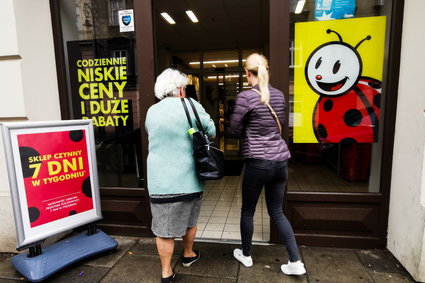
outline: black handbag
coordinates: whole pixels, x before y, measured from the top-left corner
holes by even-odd
[[[224,153],[216,147],[214,145],[208,138],[202,126],[199,116],[190,98],[188,100],[192,108],[196,118],[197,125],[199,130],[195,131],[193,128],[192,121],[186,104],[184,98],[180,98],[182,103],[190,126],[189,132],[193,138],[193,152],[195,160],[195,163],[197,174],[200,180],[218,180],[223,178],[224,174]]]

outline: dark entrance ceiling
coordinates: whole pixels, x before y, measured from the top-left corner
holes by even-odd
[[[171,51],[206,50],[257,47],[264,46],[268,41],[269,36],[268,32],[269,28],[269,0],[171,0],[153,0],[154,11],[156,44],[158,48],[165,48]],[[166,22],[160,15],[163,11],[171,15],[177,24],[172,25]],[[199,23],[192,23],[185,13],[186,10],[192,10],[199,19]]]

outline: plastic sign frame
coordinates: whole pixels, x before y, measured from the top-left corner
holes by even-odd
[[[98,220],[102,219],[96,159],[96,153],[94,143],[94,135],[93,124],[91,120],[68,120],[64,121],[34,122],[15,122],[1,123],[5,153],[7,164],[9,181],[13,206],[17,238],[17,249],[21,250],[27,247],[40,242],[49,237],[74,228],[94,222]],[[72,132],[83,133],[85,143],[82,147],[84,153],[79,160],[80,165],[84,164],[88,165],[87,172],[88,189],[91,200],[85,202],[89,204],[85,210],[80,213],[75,213],[34,226],[31,223],[27,196],[29,191],[26,190],[21,157],[21,153],[17,137],[34,134],[45,135],[45,139],[44,147],[52,146],[59,140],[49,139],[49,135],[53,136],[66,132]],[[71,198],[66,195],[53,198],[58,199],[55,203],[71,199],[75,202],[76,195],[81,195],[80,192],[75,192]],[[61,185],[66,186],[67,182],[66,178],[61,178]],[[41,191],[46,183],[47,183],[47,178],[39,186]],[[72,187],[72,190],[81,189]],[[61,143],[57,148],[61,148]],[[67,188],[68,192],[71,186]],[[42,200],[45,202],[51,200]]]
[[[134,13],[133,9],[130,9],[126,10],[120,10],[118,11],[119,25],[120,31],[121,33],[130,32],[134,32]]]

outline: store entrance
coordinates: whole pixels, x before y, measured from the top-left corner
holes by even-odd
[[[285,93],[286,113],[283,135],[292,153],[292,158],[288,161],[289,177],[283,205],[286,215],[293,227],[299,244],[360,247],[382,247],[385,243],[385,224],[387,220],[388,182],[389,171],[381,170],[385,165],[383,152],[392,145],[385,143],[385,119],[380,120],[376,142],[357,142],[347,139],[342,142],[315,138],[314,127],[322,129],[322,125],[312,123],[320,117],[312,115],[320,95],[311,90],[304,76],[304,68],[309,54],[319,46],[336,39],[322,30],[321,17],[315,19],[315,11],[320,8],[317,1],[248,0],[244,1],[153,1],[156,76],[167,67],[174,67],[188,74],[196,93],[196,97],[215,121],[218,134],[216,142],[226,154],[226,177],[220,181],[208,183],[203,205],[198,238],[219,239],[239,239],[239,220],[241,180],[241,169],[240,140],[227,138],[225,130],[236,94],[244,89],[243,59],[253,52],[260,52],[270,59],[270,84]],[[279,242],[278,233],[270,226],[265,206],[260,201],[254,223],[257,240]],[[358,1],[358,12],[355,16],[369,28],[375,26],[363,18],[386,15],[387,7],[376,7],[369,1]],[[337,29],[348,28],[346,38],[355,31],[361,33],[349,43],[354,46],[365,36],[362,29],[356,30],[357,25],[348,25]],[[359,115],[348,115],[338,120],[349,128],[357,125]],[[368,89],[385,97],[386,87],[381,84],[372,84]],[[377,60],[364,54],[364,67],[373,65]],[[196,22],[189,19],[190,10],[199,18]],[[296,11],[296,7],[304,1],[305,5],[300,14]],[[371,77],[379,81],[383,74],[376,72]],[[317,42],[313,44],[311,38],[318,32]],[[358,87],[368,84],[367,80],[361,80]],[[329,23],[345,23],[345,19],[334,22]],[[359,49],[360,54],[368,48]],[[326,132],[321,131],[322,136],[327,136]],[[325,113],[330,107],[323,107]],[[380,105],[382,111],[386,105]],[[381,104],[378,98],[376,105]],[[382,71],[382,66],[376,69]],[[333,72],[339,71],[339,66]]]
[[[217,131],[215,142],[225,154],[225,178],[219,181],[207,182],[198,225],[198,238],[224,241],[235,240],[240,240],[240,229],[241,189],[243,174],[243,162],[241,154],[241,139],[227,136],[227,130],[237,94],[244,89],[250,88],[244,80],[242,67],[235,66],[233,71],[224,71],[217,68],[216,72],[207,72],[201,75],[194,74],[187,70],[192,81],[200,77],[199,91],[195,98],[199,100],[215,122]],[[255,225],[253,241],[260,242],[268,242],[270,238],[270,220],[266,209],[264,195],[259,200],[254,218]],[[223,59],[219,60],[205,60],[203,65],[212,64],[229,64],[227,63],[217,63],[217,61],[229,61],[233,59]],[[232,52],[224,51],[214,51],[223,56],[226,52],[229,56]],[[259,52],[256,50],[244,50],[244,54],[250,52]],[[234,65],[240,65],[237,61]]]
[[[241,154],[241,139],[229,137],[226,132],[236,99],[236,95],[249,87],[245,81],[243,67],[245,58],[250,54],[256,52],[268,54],[268,41],[269,6],[268,1],[253,0],[212,2],[206,1],[178,1],[157,1],[153,2],[155,32],[154,36],[156,49],[155,54],[156,71],[157,75],[165,69],[171,67],[178,69],[187,75],[190,81],[186,89],[187,95],[199,101],[214,121],[217,132],[215,143],[225,154],[225,176],[223,180],[207,182],[198,227],[197,239],[220,240],[240,240],[239,229],[241,201],[241,188],[243,169],[243,162]],[[268,242],[270,238],[270,224],[263,197],[259,201],[255,217],[254,241]],[[192,11],[199,22],[193,22],[186,11]]]
[[[350,247],[383,247],[386,243],[394,129],[393,112],[396,94],[390,86],[394,80],[387,77],[397,65],[388,55],[375,56],[368,49],[376,39],[386,40],[384,54],[392,54],[392,35],[400,33],[396,25],[392,25],[392,2],[356,1],[356,21],[364,22],[365,28],[356,24],[343,24],[353,19],[343,19],[336,21],[316,21],[315,12],[321,1],[242,0],[222,1],[166,0],[110,1],[103,0],[78,1],[77,7],[64,0],[51,2],[62,119],[90,118],[96,121],[96,135],[103,219],[100,224],[102,229],[109,233],[138,236],[151,234],[151,219],[146,175],[147,135],[143,128],[148,108],[156,102],[152,93],[156,75],[166,68],[174,67],[188,74],[195,96],[215,121],[218,133],[216,142],[226,154],[226,175],[223,180],[207,183],[198,238],[229,240],[239,238],[239,223],[242,162],[240,140],[226,137],[226,129],[236,94],[244,89],[243,58],[254,52],[260,52],[270,59],[270,83],[285,94],[287,109],[283,133],[292,153],[289,163],[289,179],[283,205],[286,214],[293,227],[299,244]],[[382,81],[382,85],[361,80],[358,87],[365,86],[382,97],[374,102],[381,110],[377,143],[325,143],[309,138],[299,129],[313,130],[312,110],[318,97],[303,78],[304,68],[309,52],[327,42],[336,40],[334,35],[320,29],[323,23],[338,23],[337,30],[343,34],[344,41],[354,46],[365,36],[364,31],[376,26],[368,21],[369,16],[387,24],[387,35],[374,36],[358,50],[363,59],[364,75]],[[101,77],[78,79],[78,72],[86,74],[94,66],[78,66],[78,60],[102,59],[126,70],[125,75],[112,80],[124,89],[108,90],[109,79],[100,83]],[[254,221],[255,229],[254,240],[278,242],[278,234],[270,224],[263,201],[259,203]],[[119,17],[121,10],[134,11],[135,29],[121,31]],[[107,108],[100,112],[96,105],[107,105],[108,101],[121,101],[123,106],[117,119],[112,118]],[[353,125],[356,115],[348,115],[344,122]],[[300,13],[295,12],[297,5],[304,3],[304,7]],[[384,62],[376,68],[369,68],[383,58]],[[384,74],[366,72],[366,70],[384,70]],[[126,120],[126,125],[107,122]],[[313,99],[306,104],[303,94]],[[102,86],[103,98],[97,94]],[[316,36],[314,42],[308,32]],[[190,11],[198,17],[196,21]]]

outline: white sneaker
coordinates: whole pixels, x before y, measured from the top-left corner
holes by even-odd
[[[251,256],[244,256],[242,250],[240,249],[234,249],[233,253],[234,257],[246,267],[251,267],[253,265],[253,261]]]
[[[282,272],[287,275],[302,275],[306,273],[306,270],[303,263],[299,261],[297,262],[292,262],[288,261],[288,264],[283,264],[281,267]]]

